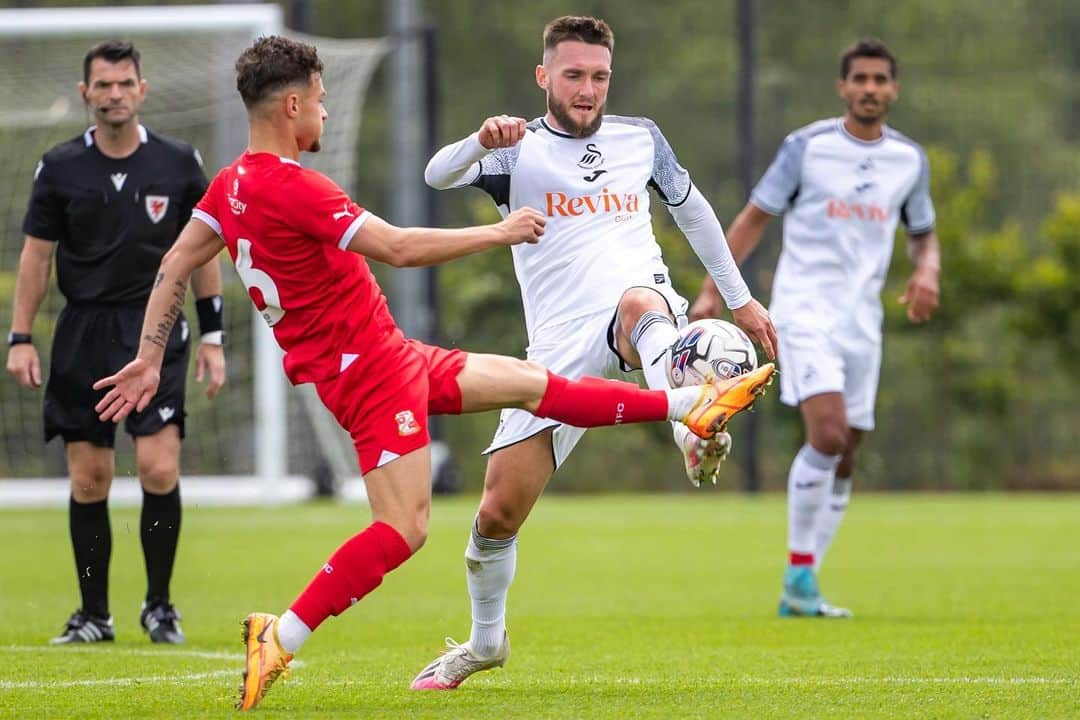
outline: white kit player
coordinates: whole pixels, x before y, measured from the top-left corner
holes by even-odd
[[[714,211],[683,169],[656,124],[647,119],[603,115],[611,72],[613,35],[602,19],[569,16],[556,19],[545,27],[543,63],[536,68],[536,82],[546,92],[548,113],[533,121],[504,116],[488,118],[477,132],[440,150],[430,161],[424,177],[436,189],[474,185],[489,193],[504,216],[517,208],[534,207],[547,218],[545,243],[513,250],[513,261],[522,296],[529,343],[527,357],[571,378],[593,375],[611,376],[641,367],[650,388],[668,387],[665,358],[677,338],[688,304],[673,288],[651,226],[649,187],[656,191],[716,283],[735,321],[773,357],[776,337],[766,310],[752,298],[735,264]],[[504,412],[489,452],[484,491],[465,554],[473,623],[468,643],[455,644],[412,682],[415,689],[453,689],[472,673],[505,664],[510,650],[505,628],[506,597],[516,568],[516,534],[551,476],[581,438],[585,430],[511,411]],[[700,443],[680,424],[673,427],[692,483],[713,480],[731,442],[725,434]]]
[[[807,439],[791,465],[788,487],[789,521],[788,558],[779,613],[784,616],[848,617],[851,612],[825,603],[818,588],[817,571],[848,505],[855,453],[864,432],[872,430],[882,348],[882,307],[880,297],[892,254],[896,225],[902,220],[907,231],[909,256],[916,267],[900,300],[908,305],[908,318],[917,324],[926,321],[938,304],[940,260],[926,156],[919,146],[884,123],[889,107],[898,95],[895,58],[881,41],[865,39],[843,53],[837,89],[848,107],[843,117],[819,121],[790,134],[727,233],[735,258],[741,262],[756,246],[770,218],[784,213],[782,250],[774,280],[770,310],[780,338],[781,401],[800,408]],[[690,316],[709,316],[721,301],[708,278]]]

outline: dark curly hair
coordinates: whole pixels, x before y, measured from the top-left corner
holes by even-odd
[[[323,65],[314,46],[280,36],[268,36],[257,39],[252,46],[244,50],[236,61],[237,88],[246,107],[250,109],[272,94],[288,86],[298,84],[306,85],[310,83],[312,74],[323,70]]]
[[[840,77],[845,79],[850,71],[852,61],[856,58],[874,58],[883,59],[889,62],[891,79],[895,80],[898,75],[898,68],[896,58],[884,42],[875,38],[868,38],[859,41],[845,50],[841,57]]]

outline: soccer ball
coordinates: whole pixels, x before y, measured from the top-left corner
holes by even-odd
[[[711,379],[725,379],[753,371],[757,366],[757,355],[752,343],[746,334],[734,324],[718,319],[703,319],[688,324],[680,333],[680,337],[670,350],[668,369],[668,379],[673,387],[704,384]]]

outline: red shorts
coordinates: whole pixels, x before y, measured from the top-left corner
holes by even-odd
[[[361,472],[366,473],[429,443],[428,415],[461,414],[462,400],[457,378],[465,364],[467,353],[424,344],[414,340],[395,343],[389,349],[368,354],[368,362],[357,361],[337,377],[316,384],[316,392],[338,421],[350,434],[357,452]]]

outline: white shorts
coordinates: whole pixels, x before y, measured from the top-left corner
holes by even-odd
[[[874,408],[881,364],[881,341],[847,338],[839,334],[812,327],[792,325],[778,326],[781,402],[795,407],[808,398],[823,393],[836,392],[843,393],[848,426],[867,431],[874,429]]]
[[[551,372],[572,379],[588,376],[604,377],[637,382],[641,374],[628,368],[614,347],[615,309],[592,314],[544,329],[530,342],[526,357],[545,366]],[[498,427],[491,444],[483,453],[488,454],[526,440],[554,426],[553,443],[554,462],[556,470],[565,461],[585,433],[585,429],[562,424],[551,419],[539,418],[522,409],[504,409],[501,413]],[[686,325],[687,301],[667,287],[655,289],[666,299],[679,327]]]

